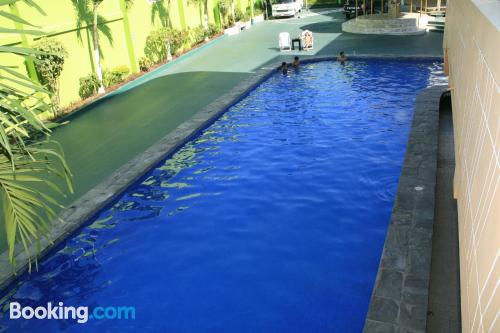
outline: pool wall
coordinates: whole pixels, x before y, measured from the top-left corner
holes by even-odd
[[[432,243],[434,216],[439,124],[439,100],[442,93],[446,90],[446,86],[436,86],[423,90],[416,98],[413,121],[397,192],[376,279],[363,332],[426,332],[429,284],[431,265]]]
[[[427,300],[430,266],[432,231],[434,216],[434,194],[437,153],[437,143],[439,112],[439,97],[445,87],[433,87],[423,90],[417,97],[412,126],[397,194],[365,325],[364,332],[386,331],[394,332],[399,328],[405,328],[417,332],[424,332],[426,324]],[[103,182],[61,212],[51,233],[51,242],[43,240],[41,257],[45,255],[81,227],[87,221],[109,204],[128,187],[142,178],[148,171],[177,150],[220,117],[227,110],[242,99],[275,72],[279,64],[275,66],[265,66],[200,111],[192,118],[167,135],[154,145],[117,170]],[[16,266],[14,270],[9,263],[6,251],[0,255],[0,288],[3,290],[28,268],[28,256],[18,248],[16,252]],[[334,60],[334,57],[307,57],[302,63]],[[359,55],[350,59],[385,58],[395,59],[389,55],[372,56]],[[442,60],[441,58],[409,56],[402,59]],[[31,248],[32,255],[37,253],[36,245]]]

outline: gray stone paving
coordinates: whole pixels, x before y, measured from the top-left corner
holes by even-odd
[[[379,332],[406,332],[410,333],[425,332],[427,319],[429,280],[430,276],[434,214],[438,140],[439,98],[445,87],[432,87],[424,90],[416,99],[413,122],[397,194],[380,264],[364,329],[364,333]]]

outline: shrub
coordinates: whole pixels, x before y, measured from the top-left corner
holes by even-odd
[[[229,16],[227,22],[227,27],[231,27],[235,25],[235,21],[233,16]]]
[[[106,88],[112,86],[113,86],[122,82],[125,80],[125,76],[129,73],[129,70],[127,66],[123,65],[115,67],[111,70],[105,70],[103,74],[103,84]]]
[[[170,46],[170,53],[175,54],[179,52],[184,44],[187,42],[187,31],[180,31],[175,29],[163,27],[159,29],[151,31],[149,35],[146,40],[146,44],[144,50],[145,55],[151,63],[157,63],[162,61],[167,58],[167,44],[171,45]]]
[[[52,101],[55,107],[57,108],[59,104],[59,78],[62,72],[65,59],[68,54],[66,49],[60,41],[53,39],[41,38],[33,47],[34,49],[44,53],[35,55],[35,67],[41,84],[47,88],[52,94]]]
[[[220,0],[218,4],[219,8],[219,11],[222,17],[223,24],[225,27],[232,26],[230,23],[231,17],[234,24],[234,19],[231,14],[230,16],[231,10],[232,0]]]
[[[88,75],[79,79],[80,84],[79,91],[79,96],[83,99],[87,98],[95,94],[98,90],[100,86],[100,83],[96,74],[92,73]]]
[[[221,33],[222,31],[222,29],[217,25],[213,23],[209,23],[208,29],[206,32],[207,37],[212,37]]]
[[[236,8],[235,11],[235,16],[234,18],[236,22],[241,21],[244,19],[244,15],[241,9],[240,8]]]
[[[257,16],[263,14],[264,6],[263,2],[260,0],[256,0],[254,4],[254,16]]]
[[[141,57],[138,59],[139,65],[139,67],[140,71],[144,72],[148,71],[151,66],[151,63],[149,59],[145,57]]]
[[[189,37],[193,45],[196,45],[203,42],[207,36],[207,34],[203,26],[199,26],[189,30]]]

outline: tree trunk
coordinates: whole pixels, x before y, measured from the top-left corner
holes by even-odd
[[[93,38],[94,54],[95,60],[96,74],[100,83],[100,86],[98,92],[100,93],[104,93],[105,91],[103,84],[103,78],[102,71],[100,63],[100,58],[98,38],[98,19],[97,21],[98,14],[97,9],[98,11],[98,5],[94,4],[93,7]]]
[[[209,21],[208,14],[208,0],[204,0],[203,2],[204,6],[204,26],[205,30],[208,30],[208,19]]]

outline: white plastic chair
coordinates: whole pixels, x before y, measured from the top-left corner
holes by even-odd
[[[306,30],[304,31],[303,31],[301,35],[301,39],[303,50],[309,50],[313,49],[314,43],[314,39],[312,31]]]
[[[281,32],[279,35],[279,43],[280,51],[286,50],[290,50],[290,52],[292,47],[291,42],[291,38],[289,33],[287,32]]]

